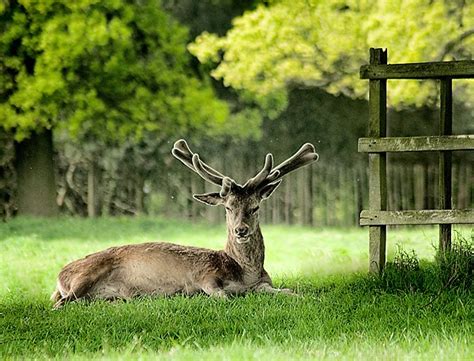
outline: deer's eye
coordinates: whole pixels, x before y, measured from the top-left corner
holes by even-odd
[[[232,213],[232,209],[228,207],[225,207],[225,208],[228,212]]]
[[[252,214],[256,213],[259,209],[258,205],[257,207],[254,208],[250,210],[251,215]]]

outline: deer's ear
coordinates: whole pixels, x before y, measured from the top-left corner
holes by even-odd
[[[213,193],[199,194],[195,194],[194,193],[193,198],[203,203],[214,206],[217,205],[223,204],[223,199],[218,192],[211,192]]]
[[[280,179],[280,181],[272,183],[269,184],[263,187],[260,191],[260,195],[262,199],[266,199],[270,197],[272,193],[276,190],[281,183],[282,182]]]

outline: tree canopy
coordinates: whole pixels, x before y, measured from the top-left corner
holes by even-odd
[[[259,5],[255,10],[246,12],[243,16],[234,19],[233,28],[223,37],[204,32],[188,48],[201,62],[215,64],[212,75],[226,84],[257,100],[262,107],[274,112],[286,106],[288,85],[295,84],[320,87],[333,94],[341,93],[354,97],[363,97],[367,92],[367,82],[359,80],[359,66],[368,62],[368,48],[373,47],[389,48],[389,63],[434,61],[471,58],[474,50],[474,2],[411,0],[401,2],[368,0],[362,1],[356,0],[334,1],[315,0],[301,1],[279,0]],[[434,82],[403,81],[390,83],[389,101],[392,106],[420,105],[431,101],[436,93]],[[473,98],[474,92],[472,85],[466,90],[467,82],[458,81],[466,102]]]
[[[182,129],[203,129],[207,131],[221,127],[229,117],[227,105],[215,97],[211,86],[195,76],[189,66],[190,57],[186,50],[187,31],[162,10],[160,1],[79,0],[75,1],[59,0],[39,1],[29,0],[0,3],[0,122],[4,128],[13,130],[18,141],[36,130],[58,126],[76,136],[91,134],[107,139],[122,139],[127,136],[141,137],[146,131],[157,131],[167,134]]]

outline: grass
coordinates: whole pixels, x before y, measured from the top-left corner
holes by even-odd
[[[147,298],[115,303],[100,302],[71,304],[59,311],[52,311],[49,296],[54,287],[56,275],[65,263],[89,253],[114,245],[159,240],[217,248],[223,247],[225,232],[224,227],[148,218],[109,218],[94,220],[68,218],[53,220],[19,218],[0,226],[0,359],[16,358],[113,359],[169,359],[173,360],[218,359],[263,359],[276,360],[299,359],[356,359],[381,358],[389,360],[408,359],[465,360],[474,358],[474,297],[470,291],[448,290],[438,293],[425,290],[392,290],[382,287],[380,282],[367,276],[367,229],[334,229],[276,226],[263,226],[267,249],[266,267],[277,283],[297,290],[301,297],[261,295],[252,294],[227,300],[217,300],[202,296],[191,297]],[[390,229],[388,237],[389,257],[393,257],[398,242],[406,249],[413,249],[426,262],[434,259],[434,245],[437,235],[437,228]],[[460,227],[459,232],[470,240],[472,229]]]

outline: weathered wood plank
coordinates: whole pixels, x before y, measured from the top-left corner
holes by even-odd
[[[386,153],[378,153],[376,154],[369,154],[369,208],[372,210],[386,210],[387,204],[386,162]],[[368,137],[386,137],[386,80],[369,80],[369,118]],[[380,273],[385,265],[386,255],[386,226],[380,226],[370,227],[369,232],[369,270],[373,273]],[[370,64],[374,65],[387,63],[387,51],[380,49],[370,49]]]
[[[421,225],[440,224],[444,225],[457,224],[474,224],[474,209],[466,209],[464,210],[418,210],[396,211],[381,211],[363,210],[360,215],[360,225],[366,226],[389,225]]]
[[[439,151],[439,178],[438,182],[439,196],[438,209],[452,209],[452,155],[451,151]],[[439,133],[440,136],[448,135],[452,134],[452,79],[442,79],[440,82],[440,110]],[[441,253],[451,248],[451,225],[440,225],[439,230],[439,249]]]
[[[385,266],[386,260],[386,226],[385,225],[381,226],[369,226],[369,272],[375,274],[380,274],[383,270]]]
[[[360,69],[360,79],[434,79],[447,77],[452,78],[474,78],[474,60],[466,60],[464,61],[434,62],[401,64],[389,64],[385,65],[377,64],[363,65]]]
[[[359,138],[358,145],[358,152],[364,152],[374,153],[383,152],[405,152],[428,151],[467,150],[474,150],[474,135],[451,135],[449,136],[427,136],[405,137],[368,138]]]

